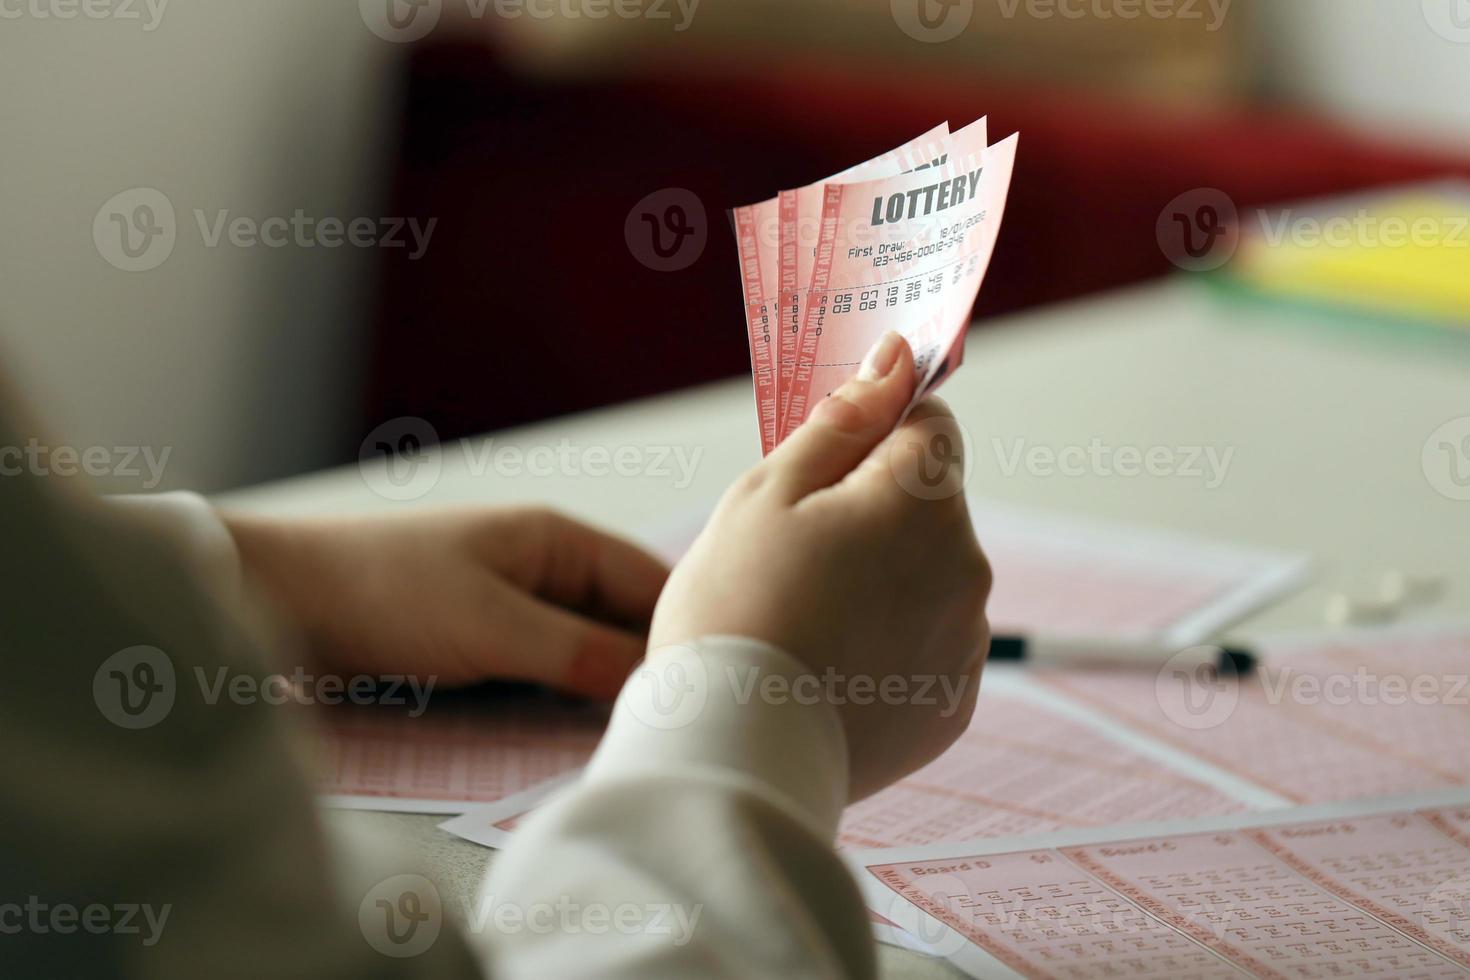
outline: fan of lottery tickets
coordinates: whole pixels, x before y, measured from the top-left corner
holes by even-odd
[[[988,147],[984,118],[954,133],[944,124],[878,157],[821,181],[733,211],[738,247],[762,449],[767,454],[806,418],[812,406],[855,373],[865,353],[886,331],[895,330],[906,336],[915,354],[920,396],[936,388],[961,362],[965,330],[996,241],[1013,168],[1017,135]]]

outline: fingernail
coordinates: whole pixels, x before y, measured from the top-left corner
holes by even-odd
[[[889,331],[882,336],[866,355],[857,374],[858,379],[866,381],[877,381],[887,376],[897,362],[903,340],[900,334],[894,331]]]

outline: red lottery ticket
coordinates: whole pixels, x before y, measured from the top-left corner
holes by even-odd
[[[942,124],[927,133],[884,154],[808,187],[779,193],[778,197],[732,210],[740,263],[748,343],[750,348],[762,450],[768,453],[780,439],[782,394],[793,373],[798,324],[799,284],[808,281],[815,251],[823,188],[828,181],[858,180],[893,175],[935,162],[944,155],[948,124]]]
[[[762,449],[766,453],[807,416],[813,398],[822,397],[854,373],[864,353],[885,331],[895,330],[906,335],[919,358],[921,392],[933,389],[958,365],[965,326],[995,244],[1014,159],[1016,136],[987,149],[983,118],[952,136],[941,126],[883,155],[808,187],[780,192],[774,199],[733,210]]]
[[[777,348],[775,341],[778,264],[777,259],[776,220],[777,200],[773,199],[759,204],[737,208],[732,211],[741,270],[742,288],[762,451],[767,454],[776,444],[779,407],[777,397]]]
[[[972,126],[950,143],[943,164],[891,178],[825,186],[818,246],[803,307],[793,375],[783,412],[785,433],[793,430],[807,417],[814,399],[821,399],[853,375],[868,349],[889,329],[903,333],[915,351],[921,393],[933,389],[957,366],[966,325],[995,244],[1013,166],[1017,138],[1013,136],[987,149],[983,132]]]
[[[793,190],[782,190],[778,196],[780,289],[778,310],[779,340],[777,347],[777,411],[783,412],[795,370],[802,305],[811,277],[817,251],[825,186],[831,183],[846,183],[893,176],[940,165],[944,162],[949,136],[948,124],[942,124],[927,133],[886,153],[819,182]],[[967,128],[967,133],[985,144],[985,120],[981,119]],[[778,439],[785,436],[778,421]]]

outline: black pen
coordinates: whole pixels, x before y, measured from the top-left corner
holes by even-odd
[[[993,661],[1017,661],[1050,666],[1148,668],[1157,670],[1169,665],[1184,669],[1203,664],[1213,665],[1223,673],[1246,674],[1254,669],[1256,657],[1252,651],[1240,647],[1205,644],[1185,647],[1173,646],[1152,640],[1133,641],[1114,638],[1101,638],[1078,635],[1026,636],[1000,634],[992,638],[989,659]]]

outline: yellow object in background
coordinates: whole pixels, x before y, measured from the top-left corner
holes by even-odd
[[[1410,190],[1398,189],[1378,197],[1360,196],[1327,204],[1317,203],[1306,209],[1286,208],[1245,219],[1239,254],[1226,270],[1242,285],[1267,295],[1470,328],[1470,187],[1451,184]]]

